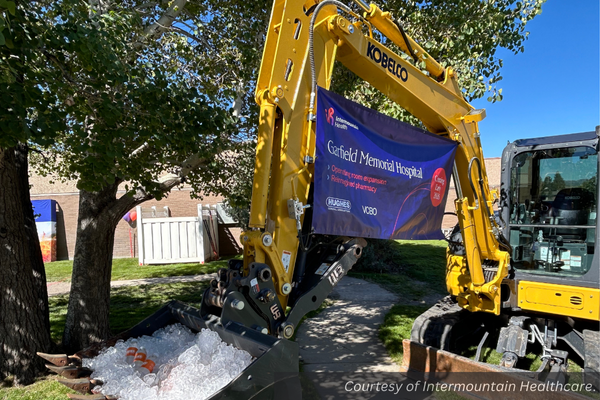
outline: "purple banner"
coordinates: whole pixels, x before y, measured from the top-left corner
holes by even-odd
[[[319,87],[317,97],[317,126],[313,227],[315,233],[385,239],[442,239],[441,226],[457,143],[391,118],[355,103]]]

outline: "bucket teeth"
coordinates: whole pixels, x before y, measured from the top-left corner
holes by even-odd
[[[116,397],[111,396],[107,396],[100,394],[94,394],[90,395],[84,394],[67,394],[67,395],[70,399],[77,400],[109,400],[116,399]]]
[[[89,378],[79,378],[77,379],[58,379],[58,382],[80,393],[87,394],[91,393],[91,388],[93,385]]]
[[[96,386],[101,386],[105,383],[103,381],[96,379],[90,379],[91,386],[92,388]]]
[[[62,367],[57,366],[49,364],[46,364],[46,367],[57,374],[62,376],[68,379],[72,379],[90,376],[92,372],[90,369],[73,365],[70,365]]]
[[[77,365],[81,365],[81,358],[74,356],[68,356],[65,354],[52,354],[37,352],[36,354],[40,357],[48,361],[54,365],[59,367],[63,367],[72,364]]]

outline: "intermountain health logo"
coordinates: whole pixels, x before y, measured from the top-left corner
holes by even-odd
[[[334,125],[334,109],[331,107],[325,110],[327,123],[331,125]]]

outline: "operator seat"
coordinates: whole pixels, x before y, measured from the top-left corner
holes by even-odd
[[[586,189],[582,188],[566,188],[560,190],[553,201],[552,206],[551,215],[556,218],[555,225],[586,225],[588,220],[589,211],[594,204],[594,195]],[[586,229],[562,229],[558,228],[556,234],[561,236],[565,239],[571,239],[584,240],[586,233]]]

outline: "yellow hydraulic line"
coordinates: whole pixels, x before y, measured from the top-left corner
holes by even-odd
[[[267,89],[261,94],[259,124],[257,138],[256,157],[253,182],[249,227],[254,228],[265,228],[266,222],[266,214],[269,188],[270,172],[272,156],[273,140],[276,115],[276,105],[273,101],[269,91]]]
[[[312,133],[313,125],[312,121],[310,119],[307,121],[306,140],[305,144],[306,152],[306,156],[308,156],[313,157],[313,161],[314,159],[314,154],[317,150],[311,152],[311,145],[310,147]],[[308,112],[310,113],[314,113],[314,109],[309,109]],[[304,163],[306,164],[305,166],[309,163]]]
[[[476,292],[485,282],[481,261],[480,250],[477,239],[477,233],[475,229],[475,222],[471,216],[468,204],[467,198],[455,200],[456,211],[457,210],[463,234],[463,239],[468,261],[469,259],[469,269],[472,283]]]

